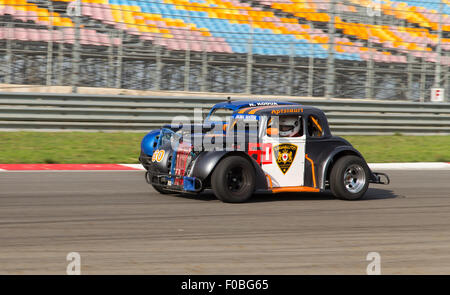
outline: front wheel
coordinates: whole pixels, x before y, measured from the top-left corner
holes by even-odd
[[[349,200],[355,200],[359,199],[364,195],[368,188],[369,182],[369,170],[364,160],[357,156],[344,156],[337,161],[333,167],[330,176],[330,187],[334,196],[340,199]]]
[[[211,186],[217,198],[224,202],[235,203],[239,203],[247,201],[253,193],[255,188],[255,174],[253,165],[246,159],[240,156],[229,156],[218,163],[211,177]]]

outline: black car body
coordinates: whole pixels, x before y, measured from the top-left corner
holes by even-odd
[[[147,171],[146,180],[157,190],[162,193],[176,192],[197,193],[211,188],[217,197],[226,202],[243,202],[256,192],[320,192],[330,189],[337,198],[353,200],[361,198],[367,190],[369,183],[388,183],[389,179],[386,174],[372,172],[361,154],[346,140],[331,134],[325,114],[317,108],[295,104],[277,105],[249,106],[236,109],[228,121],[226,132],[222,132],[212,123],[197,125],[167,125],[146,135],[143,141],[140,161]],[[271,134],[277,129],[269,126],[272,122],[281,120],[283,115],[297,118],[301,125],[299,135],[287,138]]]

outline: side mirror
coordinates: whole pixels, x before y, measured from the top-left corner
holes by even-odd
[[[267,128],[267,135],[271,136],[275,136],[279,134],[279,129],[277,128],[273,128],[273,127],[271,128]]]

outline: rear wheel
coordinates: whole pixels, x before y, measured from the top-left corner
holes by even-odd
[[[357,156],[344,156],[337,161],[333,167],[330,176],[330,188],[335,197],[346,200],[355,200],[359,199],[364,195],[368,188],[369,182],[368,175],[369,177],[369,170],[364,160]]]
[[[231,156],[222,160],[216,167],[211,177],[211,186],[217,198],[224,202],[235,203],[244,202],[250,198],[254,191],[255,185],[255,174],[253,165],[246,159],[240,156]]]

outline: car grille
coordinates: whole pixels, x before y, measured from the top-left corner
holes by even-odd
[[[188,159],[191,152],[192,148],[191,144],[184,143],[180,143],[178,147],[176,158],[175,167],[175,175],[180,176],[184,176],[186,172],[186,168],[188,164]],[[176,178],[174,182],[175,185],[183,185],[183,178]]]

